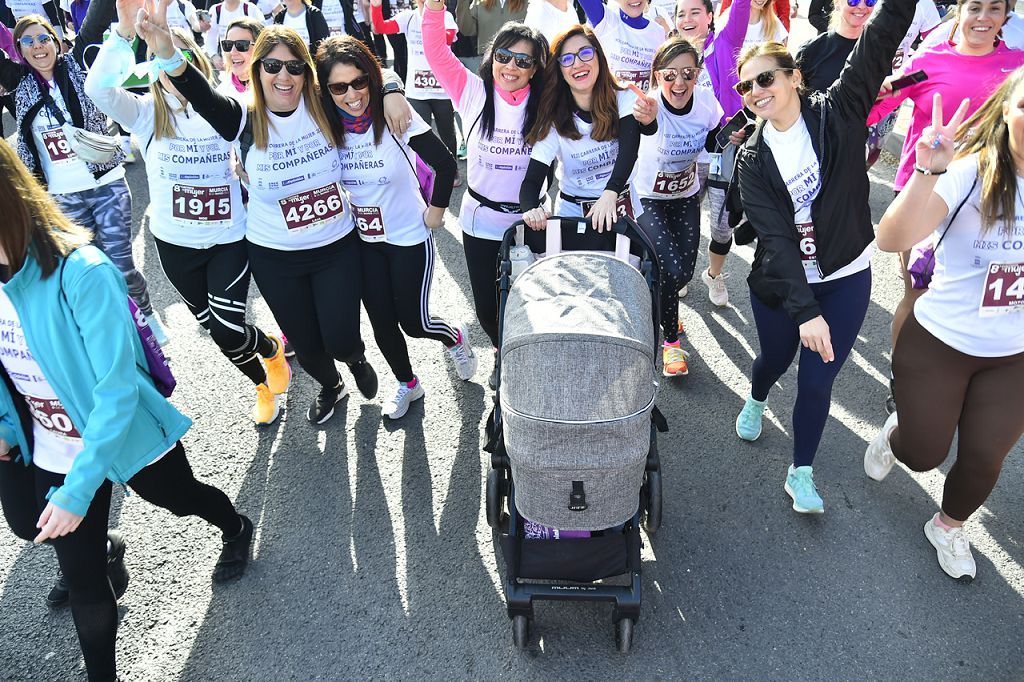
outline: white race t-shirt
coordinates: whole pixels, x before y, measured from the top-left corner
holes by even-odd
[[[420,10],[405,10],[394,15],[393,20],[397,22],[401,33],[405,34],[408,47],[408,69],[406,87],[406,94],[409,99],[424,100],[449,99],[427,61],[424,53],[422,35],[422,14]],[[459,29],[452,14],[446,10],[445,15],[445,31]]]
[[[324,16],[332,36],[341,36],[346,34],[345,29],[345,17],[342,4],[348,0],[324,0],[320,9]]]
[[[249,180],[250,194],[246,238],[259,246],[287,251],[317,248],[334,242],[348,234],[355,227],[345,194],[341,188],[340,158],[307,111],[303,101],[290,116],[280,116],[268,111],[269,127],[269,143],[267,149],[250,148],[244,164]]]
[[[801,118],[785,132],[777,131],[770,122],[765,123],[763,130],[764,139],[771,150],[780,173],[789,191],[793,203],[795,224],[800,240],[798,244],[806,278],[809,284],[836,280],[859,272],[869,267],[874,244],[869,245],[858,258],[824,279],[818,267],[816,238],[811,207],[821,188],[819,162],[814,152],[811,139],[804,120]]]
[[[663,99],[659,104],[657,118],[658,132],[653,135],[641,135],[637,171],[634,183],[641,198],[668,200],[692,196],[701,189],[696,165],[702,154],[708,133],[716,128],[724,113],[712,90],[698,86],[694,89],[689,113],[678,115],[669,111]]]
[[[571,0],[567,4],[567,9],[563,13],[546,0],[529,0],[527,11],[524,20],[524,24],[540,32],[547,40],[550,46],[556,36],[579,23],[579,17]]]
[[[181,28],[191,32],[192,27],[190,22],[194,19],[198,21],[196,15],[197,11],[193,3],[189,0],[170,0],[167,8],[166,19],[168,28]]]
[[[74,459],[83,449],[83,443],[80,433],[71,420],[28,348],[17,312],[0,284],[0,360],[11,379],[15,389],[27,403],[32,417],[32,432],[34,443],[32,458],[34,464],[44,470],[59,474],[69,473]]]
[[[1016,213],[1012,233],[1007,235],[1001,222],[982,235],[980,212],[980,182],[970,191],[977,175],[977,154],[953,162],[936,183],[934,191],[948,205],[947,217],[934,233],[935,240],[943,234],[949,217],[966,197],[967,199],[934,255],[935,268],[929,289],[915,304],[914,313],[921,325],[942,342],[963,353],[977,357],[1003,357],[1024,352],[1024,203],[1021,198],[1024,182],[1017,177]]]
[[[645,91],[650,87],[651,77],[651,70],[654,54],[666,38],[665,29],[658,23],[651,19],[645,28],[639,30],[631,27],[622,20],[621,12],[616,5],[606,7],[603,19],[593,28],[605,52],[609,67],[623,85],[632,83]]]
[[[485,101],[484,85],[479,76],[467,73],[467,81],[459,102],[458,111],[465,125],[469,125],[467,148],[467,170],[468,186],[492,202],[519,204],[519,192],[530,160],[531,148],[525,144],[522,133],[528,99],[516,105],[506,102],[495,88],[493,95],[495,122],[493,136],[489,139],[484,136],[481,115]],[[521,218],[521,214],[502,212],[483,206],[467,191],[463,195],[459,218],[463,231],[478,238],[500,240],[509,226]],[[545,194],[543,205],[548,206],[548,200]]]
[[[304,5],[302,11],[296,16],[291,15],[287,10],[284,10],[284,17],[282,23],[283,26],[291,28],[297,32],[307,44],[311,41],[306,21],[306,10]]]
[[[344,147],[339,152],[341,163],[342,185],[348,193],[355,222],[360,238],[366,242],[383,242],[399,246],[413,246],[423,242],[429,237],[429,230],[422,220],[426,205],[421,196],[414,167],[416,155],[408,146],[409,139],[432,130],[414,111],[410,126],[398,143],[390,131],[384,130],[379,146],[374,144],[374,133],[372,125],[364,134],[346,131]]]
[[[764,18],[756,24],[748,24],[748,26],[740,53],[752,46],[772,41],[781,43],[787,39],[788,33],[780,21],[776,19],[776,30],[774,34],[770,36],[766,33]]]
[[[560,192],[577,198],[596,199],[604,191],[618,155],[619,143],[617,138],[602,142],[595,141],[590,136],[592,126],[574,114],[574,123],[582,137],[576,141],[560,136],[552,126],[545,138],[539,141],[532,150],[531,158],[549,165],[557,158],[559,163],[555,173],[559,180]],[[619,91],[617,95],[620,118],[632,114],[635,97],[630,91]],[[578,216],[586,213],[579,204],[565,201],[560,197],[555,211],[560,215]],[[635,218],[642,213],[633,179],[637,169],[634,165],[628,190],[630,207]]]
[[[219,244],[235,242],[243,238],[246,230],[246,211],[242,202],[239,182],[234,170],[234,155],[231,143],[225,140],[189,106],[187,110],[175,116],[175,137],[154,138],[153,106],[150,99],[149,106],[142,112],[132,131],[142,144],[149,146],[142,149],[146,164],[151,202],[149,226],[153,235],[163,241],[188,248],[203,249]],[[169,105],[176,109],[178,102],[167,95]]]
[[[43,173],[47,180],[47,189],[50,194],[62,194],[79,192],[108,184],[124,177],[126,172],[121,164],[97,179],[85,164],[72,149],[69,141],[57,117],[50,107],[44,105],[33,120],[31,128]],[[48,82],[49,93],[67,123],[72,123],[72,117],[60,91],[54,82]]]
[[[14,16],[15,21],[28,14],[37,14],[47,19],[47,15],[43,7],[41,0],[5,0],[5,4],[11,11]]]
[[[930,31],[942,22],[933,0],[918,0],[915,10],[915,15],[907,32],[893,58],[893,74],[902,74],[902,68],[912,50],[912,46],[920,34]]]

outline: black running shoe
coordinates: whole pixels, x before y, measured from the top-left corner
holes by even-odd
[[[121,598],[126,591],[129,580],[129,574],[124,563],[126,544],[122,535],[119,531],[113,530],[107,532],[107,575],[117,599]],[[62,571],[58,568],[55,582],[46,598],[47,605],[52,608],[59,608],[68,604],[69,596],[68,588]]]
[[[335,409],[335,405],[348,395],[348,388],[340,378],[337,386],[333,387],[322,387],[318,394],[311,405],[307,413],[307,419],[312,423],[316,425],[323,424],[333,416]]]
[[[68,587],[64,579],[63,572],[58,568],[55,582],[50,591],[46,597],[46,602],[49,607],[54,608],[64,607],[68,603],[69,597]]]
[[[364,398],[369,399],[374,398],[377,393],[378,387],[378,381],[376,373],[371,365],[364,358],[355,363],[349,363],[348,366],[354,377],[357,387]]]
[[[213,573],[213,581],[218,584],[239,578],[244,574],[247,567],[254,529],[251,520],[243,515],[239,515],[242,522],[242,529],[234,538],[224,539],[222,550]]]

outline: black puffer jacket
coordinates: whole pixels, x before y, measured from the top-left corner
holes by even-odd
[[[801,98],[801,113],[820,165],[821,188],[811,208],[817,243],[817,263],[823,277],[834,273],[857,258],[874,239],[869,203],[869,184],[865,164],[866,120],[884,79],[890,72],[892,59],[913,18],[916,0],[887,0],[864,31],[839,78],[827,91]],[[737,208],[737,197],[758,241],[748,281],[753,293],[764,303],[773,308],[781,305],[798,325],[822,314],[804,273],[792,200],[772,153],[763,136],[763,120],[738,153],[736,176],[729,207]]]

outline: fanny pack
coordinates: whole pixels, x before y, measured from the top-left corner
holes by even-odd
[[[477,200],[481,205],[501,213],[510,214],[523,214],[522,206],[518,203],[508,202],[498,202],[491,200],[470,187],[467,190],[470,196]]]
[[[110,162],[116,152],[120,147],[120,142],[117,138],[102,134],[94,133],[70,124],[65,118],[59,107],[55,106],[51,98],[46,105],[59,123],[71,148],[80,159],[95,165],[102,165]]]

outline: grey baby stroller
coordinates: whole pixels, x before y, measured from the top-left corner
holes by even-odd
[[[641,605],[640,525],[653,534],[661,523],[662,488],[656,434],[668,428],[656,405],[655,361],[659,342],[658,266],[653,247],[634,221],[623,217],[615,226],[616,253],[585,251],[561,253],[561,230],[590,229],[585,218],[552,218],[548,224],[545,256],[520,269],[514,257],[524,247],[515,244],[521,221],[507,230],[498,255],[499,343],[495,405],[487,424],[492,467],[486,481],[487,522],[498,531],[506,569],[505,590],[515,645],[522,649],[528,644],[534,599],[612,601],[618,650],[628,653]],[[626,575],[626,586],[598,581]]]

